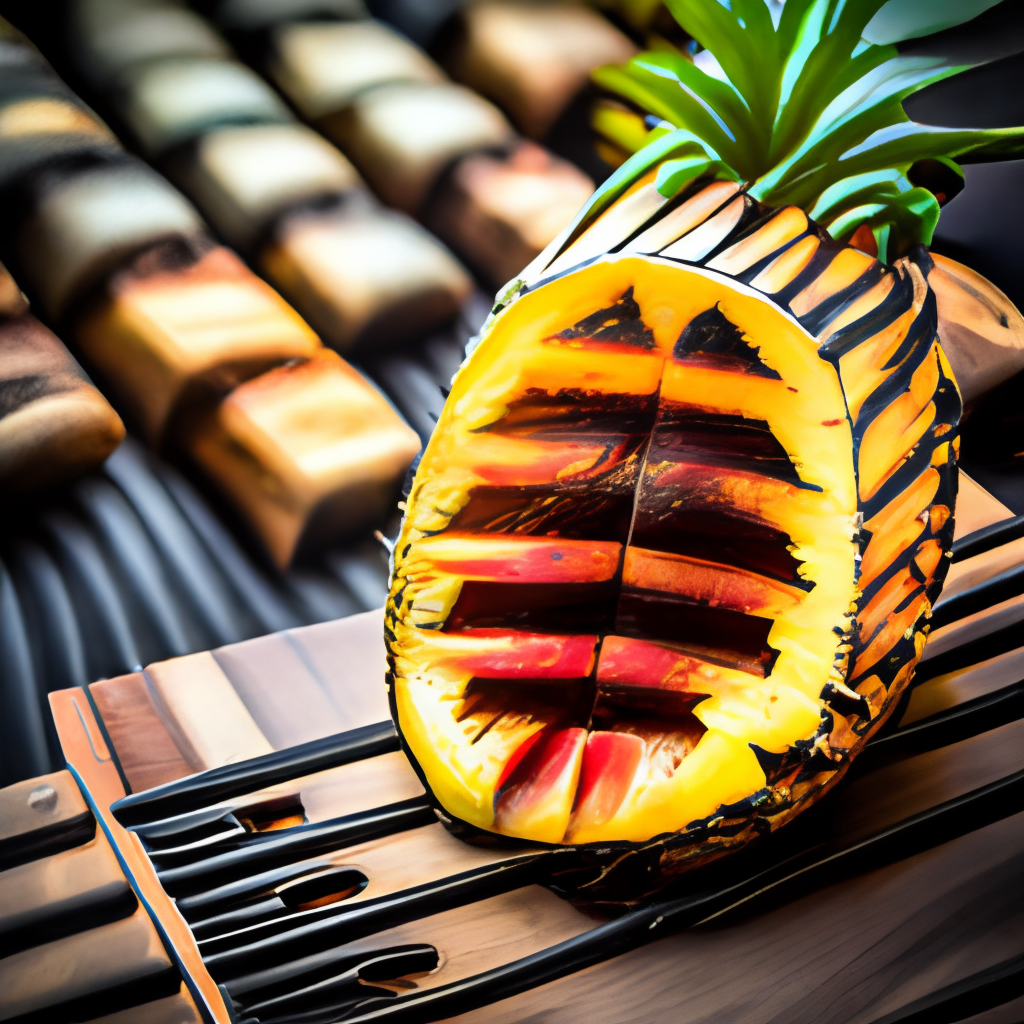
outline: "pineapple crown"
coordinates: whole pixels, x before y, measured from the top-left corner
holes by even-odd
[[[903,100],[926,86],[974,67],[933,56],[900,55],[895,45],[869,42],[864,35],[888,0],[786,0],[775,18],[766,0],[665,0],[665,5],[681,27],[712,59],[699,68],[687,54],[670,48],[641,53],[622,66],[606,66],[594,72],[597,84],[629,105],[603,100],[595,111],[595,128],[611,144],[633,154],[596,195],[585,214],[594,215],[640,176],[658,165],[656,187],[671,196],[687,183],[707,174],[749,182],[748,194],[770,205],[798,205],[840,241],[867,225],[874,237],[881,261],[890,261],[917,243],[930,244],[941,204],[963,184],[959,163],[1024,156],[1024,128],[978,129],[928,126],[911,121],[903,110]],[[954,5],[926,0],[895,0],[911,13],[913,24],[900,38],[923,35],[966,22],[994,4],[994,0],[960,0]]]

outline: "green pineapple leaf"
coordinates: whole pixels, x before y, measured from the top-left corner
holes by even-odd
[[[846,239],[864,224],[874,233],[882,259],[893,259],[913,244],[930,242],[938,216],[939,200],[924,187],[910,184],[910,167],[923,159],[941,160],[960,174],[957,163],[1024,156],[1024,129],[951,129],[911,123],[902,102],[924,87],[974,67],[935,57],[900,55],[892,42],[963,24],[994,4],[994,0],[787,0],[776,23],[765,0],[664,0],[668,11],[708,55],[697,57],[698,66],[676,52],[643,53],[621,67],[599,69],[596,83],[626,104],[599,106],[593,123],[599,132],[626,152],[665,142],[682,131],[676,142],[699,141],[708,160],[704,172],[745,180],[750,195],[772,205],[795,204],[810,212],[837,238]],[[678,179],[682,188],[686,170],[661,179],[660,188]]]

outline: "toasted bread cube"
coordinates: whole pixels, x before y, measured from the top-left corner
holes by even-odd
[[[582,171],[531,142],[521,141],[508,156],[480,153],[467,156],[452,167],[436,191],[426,223],[496,287],[516,276],[566,227],[593,192],[594,184]]]
[[[84,170],[77,170],[46,190],[14,241],[18,264],[25,285],[50,319],[62,319],[71,305],[126,260],[150,245],[172,238],[189,239],[202,235],[203,227],[196,211],[177,190],[150,168],[126,154]]]
[[[152,250],[109,281],[104,296],[78,321],[77,338],[82,351],[103,374],[152,443],[161,442],[171,415],[199,402],[210,402],[237,385],[284,361],[311,356],[320,349],[319,339],[297,313],[273,290],[224,248],[215,247],[191,265],[175,268],[169,251]]]
[[[70,10],[71,30],[76,40],[76,62],[93,84],[108,87],[134,67],[172,58],[203,57],[217,59],[230,59],[230,50],[222,38],[198,15],[173,3],[141,3],[137,0],[78,0]]]
[[[419,438],[369,382],[334,353],[324,349],[315,359],[275,369],[234,389],[191,435],[187,443],[192,456],[249,521],[277,565],[287,567],[299,549],[308,549],[381,522],[396,498],[400,481],[420,448]]]
[[[488,101],[461,86],[448,83],[437,85],[397,83],[378,86],[356,98],[347,110],[322,122],[326,133],[344,149],[376,192],[390,205],[413,214],[420,213],[434,184],[448,164],[468,153],[510,145],[515,134],[502,113]]]
[[[345,109],[363,90],[390,82],[438,84],[446,80],[444,73],[424,52],[383,23],[369,19],[350,22],[297,21],[278,27],[274,32],[274,50],[270,70],[278,86],[306,119],[317,120]]]
[[[132,73],[126,85],[127,99],[124,110],[124,117],[147,155],[153,156],[216,127],[242,123],[288,123],[293,117],[273,89],[251,70],[238,62],[208,58],[178,58],[142,66]]]
[[[623,63],[636,53],[636,46],[604,17],[586,6],[564,3],[528,4],[487,0],[465,5],[459,15],[461,31],[446,63],[453,76],[500,104],[527,136],[544,138],[575,96],[588,84],[591,71],[602,65]]]
[[[251,125],[222,128],[205,135],[196,145],[194,156],[178,178],[219,234],[235,247],[248,249],[282,212],[306,202],[343,193],[361,184],[358,174],[338,149],[306,125]]]
[[[418,338],[453,318],[472,290],[471,278],[448,250],[425,230],[404,215],[379,208],[354,196],[333,214],[298,213],[282,221],[273,240],[263,251],[261,265],[265,273],[310,321],[326,342],[344,353],[364,341],[377,348]]]
[[[78,476],[102,463],[122,441],[126,432],[120,418],[91,383],[59,339],[33,317],[27,314],[0,322],[0,487],[6,490],[27,490]]]

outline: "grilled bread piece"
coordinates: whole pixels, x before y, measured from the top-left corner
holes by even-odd
[[[78,476],[101,464],[122,441],[125,431],[121,420],[101,394],[95,388],[58,338],[35,318],[25,313],[0,320],[0,486],[7,491],[24,491]]]

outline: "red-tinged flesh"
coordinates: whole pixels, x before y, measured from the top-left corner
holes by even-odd
[[[434,665],[447,667],[480,679],[567,679],[587,677],[592,672],[597,635],[576,635],[560,636],[528,633],[516,630],[488,629],[484,628],[460,634],[442,634],[432,641],[431,658]]]
[[[613,445],[587,440],[570,441],[501,439],[479,442],[471,468],[486,484],[497,487],[524,486],[592,479],[630,455],[622,441]],[[480,458],[481,454],[490,454],[491,458]]]
[[[626,733],[597,731],[590,733],[584,750],[570,829],[577,829],[602,825],[615,815],[633,782],[645,750],[644,742],[640,737]]]
[[[630,546],[625,553],[623,572],[623,585],[641,590],[671,594],[711,608],[719,608],[756,616],[775,617],[794,607],[806,594],[801,590],[750,572],[694,558]]]
[[[608,688],[661,690],[698,695],[715,694],[725,685],[741,683],[755,684],[763,677],[759,674],[741,672],[699,658],[689,653],[641,639],[613,635],[605,638],[602,644],[596,674],[597,685]]]
[[[573,541],[551,538],[456,536],[447,533],[442,536],[421,540],[417,546],[417,557],[437,571],[471,581],[535,584],[563,584],[604,582],[614,578],[618,569],[621,545],[613,542]]]
[[[495,797],[495,827],[506,835],[527,836],[543,842],[560,842],[567,828],[577,787],[582,757],[587,737],[587,730],[583,728],[566,728],[542,731],[499,784]]]

